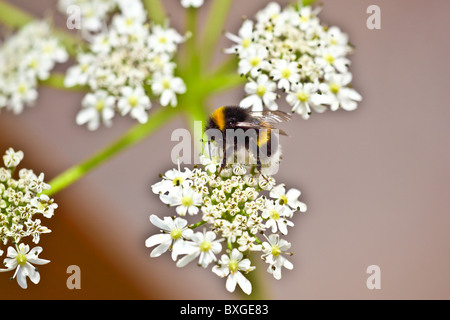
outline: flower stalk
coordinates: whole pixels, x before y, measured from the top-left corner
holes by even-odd
[[[126,149],[136,144],[151,134],[174,118],[178,113],[177,109],[173,108],[165,108],[154,111],[146,124],[138,124],[133,127],[126,133],[117,140],[102,150],[98,152],[91,157],[81,163],[77,164],[60,174],[49,182],[52,188],[44,193],[48,195],[52,195],[71,185],[89,173],[90,171],[106,162],[114,156]]]

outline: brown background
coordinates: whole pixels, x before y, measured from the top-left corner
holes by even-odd
[[[450,299],[450,217],[450,152],[449,63],[450,49],[448,33],[450,2],[443,0],[386,1],[326,0],[320,17],[322,22],[340,26],[349,36],[356,49],[352,59],[353,85],[365,98],[356,111],[315,114],[307,122],[298,117],[285,126],[292,138],[284,144],[284,159],[276,180],[302,191],[302,200],[308,204],[308,212],[294,218],[295,226],[286,238],[292,243],[294,271],[283,270],[283,279],[279,281],[264,273],[267,298],[280,299]],[[8,278],[13,274],[0,274],[0,299],[230,299],[239,297],[226,292],[224,280],[194,264],[178,269],[168,255],[153,260],[149,256],[150,250],[144,246],[145,239],[156,231],[148,220],[150,214],[165,215],[172,214],[151,191],[150,186],[158,180],[158,174],[173,167],[168,163],[171,149],[170,134],[176,128],[187,126],[181,118],[160,129],[156,134],[116,157],[80,181],[55,196],[60,208],[47,224],[54,232],[42,237],[43,257],[53,262],[40,268],[41,282],[24,290]],[[17,117],[5,111],[0,114],[0,151],[10,147],[25,151],[23,166],[45,174],[47,181],[114,140],[134,124],[132,120],[115,118],[113,129],[102,129],[92,133],[74,123],[82,95],[41,87],[37,105]],[[252,16],[269,1],[235,1],[225,29],[236,33],[243,15]],[[56,0],[32,1],[11,1],[39,17],[54,14],[57,26],[65,27],[64,17],[55,11]],[[381,30],[366,29],[367,7],[377,3],[381,8]],[[174,27],[183,31],[183,12],[178,0],[165,1]],[[366,268],[373,263],[381,267],[381,290],[368,290]],[[66,286],[68,265],[78,265],[81,269],[81,290],[69,290]],[[240,89],[215,97],[211,102],[211,107],[238,102],[244,92]],[[222,38],[217,51],[230,43]],[[204,17],[209,7],[208,1],[201,10]],[[281,109],[288,110],[287,104],[282,102]],[[217,62],[224,57],[218,52]]]

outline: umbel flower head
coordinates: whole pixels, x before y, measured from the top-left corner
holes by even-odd
[[[350,111],[357,108],[357,103],[362,100],[361,95],[351,87],[352,74],[348,70],[350,60],[346,57],[354,50],[348,41],[348,36],[335,26],[329,27],[321,24],[318,17],[319,9],[315,9],[309,6],[290,5],[282,9],[278,3],[272,2],[256,14],[256,21],[245,20],[239,30],[237,35],[226,33],[227,37],[234,42],[233,46],[225,50],[226,53],[238,55],[239,61],[238,72],[249,80],[244,89],[247,95],[240,103],[240,107],[251,108],[255,111],[260,111],[264,108],[271,110],[279,109],[277,101],[281,96],[278,92],[284,92],[285,99],[291,107],[292,112],[301,115],[305,120],[310,117],[312,110],[323,112],[328,109],[334,111],[340,109]]]
[[[0,109],[5,108],[16,114],[21,114],[25,106],[33,106],[38,96],[37,88],[39,80],[45,80],[49,78],[50,72],[54,67],[56,63],[60,63],[65,62],[68,58],[68,54],[58,41],[52,34],[50,25],[44,21],[33,21],[23,27],[15,34],[6,39],[0,46]]]
[[[46,195],[40,193],[51,188],[49,184],[45,183],[43,173],[36,175],[32,170],[24,169],[19,170],[17,179],[14,178],[14,174],[24,155],[22,151],[14,151],[12,148],[8,149],[3,157],[4,166],[0,167],[0,236],[1,244],[6,246],[9,242],[16,247],[10,246],[7,250],[7,257],[4,261],[5,269],[0,269],[1,273],[16,269],[14,276],[22,288],[26,288],[26,276],[28,276],[33,283],[38,283],[40,278],[39,274],[31,264],[43,264],[49,262],[36,257],[42,251],[42,247],[36,247],[30,250],[28,245],[23,244],[24,239],[31,237],[33,242],[38,245],[41,235],[52,231],[43,225],[42,225],[40,217],[49,218],[53,216],[55,210],[58,206],[53,200]],[[1,249],[0,253],[4,253]]]
[[[151,25],[146,20],[146,13],[140,0],[117,0],[108,2],[108,6],[104,6],[105,1],[83,1],[82,7],[88,12],[98,7],[104,9],[96,12],[97,18],[96,23],[81,25],[92,31],[86,37],[89,42],[89,47],[87,51],[78,53],[77,64],[68,69],[65,81],[67,87],[79,85],[89,87],[90,91],[84,98],[82,102],[82,107],[76,118],[77,124],[82,125],[86,124],[89,130],[96,130],[102,124],[109,128],[112,124],[112,120],[117,113],[123,116],[129,116],[141,123],[146,123],[148,119],[148,112],[152,105],[149,95],[157,98],[162,106],[176,106],[178,102],[177,95],[182,94],[186,91],[186,86],[182,79],[175,76],[176,63],[172,61],[178,46],[186,39],[175,30],[167,26]],[[112,16],[110,25],[106,27],[105,16],[114,10],[118,12]],[[61,1],[61,7],[82,1],[71,1]],[[98,23],[104,28],[96,27]]]
[[[166,217],[160,218],[152,213],[150,220],[162,233],[147,238],[146,247],[158,246],[151,251],[151,257],[156,257],[169,250],[172,250],[172,258],[178,267],[183,267],[195,260],[200,267],[207,268],[213,263],[212,272],[226,279],[226,289],[233,293],[237,283],[246,294],[250,294],[252,290],[251,282],[244,276],[255,269],[250,260],[250,252],[259,253],[268,266],[268,270],[276,279],[280,279],[282,266],[291,270],[293,266],[287,258],[291,253],[286,251],[291,245],[279,236],[285,236],[294,225],[293,222],[296,212],[306,212],[306,205],[299,200],[300,191],[294,188],[287,190],[283,184],[277,185],[275,180],[271,175],[262,174],[256,169],[256,165],[228,164],[220,171],[221,162],[210,158],[208,154],[217,154],[217,150],[208,150],[201,158],[201,165],[191,169],[179,167],[168,171],[162,176],[162,180],[152,186],[153,192],[159,195],[162,202],[173,208],[173,212],[177,217]],[[206,143],[205,148],[213,148],[214,144]]]

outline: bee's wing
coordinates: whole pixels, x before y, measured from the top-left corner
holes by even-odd
[[[269,129],[278,130],[279,134],[287,136],[289,135],[284,131],[271,125],[270,123],[266,122],[259,123],[253,122],[238,122],[237,121],[236,126],[240,128],[251,129]]]
[[[251,116],[258,119],[259,121],[263,121],[268,123],[271,124],[289,121],[292,117],[292,115],[288,113],[281,111],[278,110],[274,111],[264,111],[250,112]]]

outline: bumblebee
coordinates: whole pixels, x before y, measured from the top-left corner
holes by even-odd
[[[210,117],[205,127],[205,132],[210,141],[216,141],[222,149],[222,161],[219,173],[230,161],[229,153],[235,155],[239,146],[244,147],[247,151],[256,161],[256,168],[261,174],[262,164],[270,163],[273,155],[279,153],[279,134],[288,136],[284,131],[274,127],[275,124],[291,120],[291,115],[281,111],[267,111],[255,112],[236,106],[223,106],[214,111]],[[242,163],[241,160],[236,162]]]

